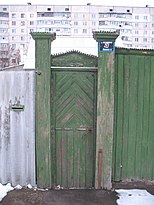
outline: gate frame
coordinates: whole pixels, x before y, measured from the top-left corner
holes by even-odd
[[[112,42],[113,46],[116,38],[118,37],[119,33],[115,32],[94,32],[93,35],[94,39],[98,42],[98,70],[97,93],[97,121],[96,144],[95,188],[111,189],[112,185],[111,181],[112,163],[113,130],[114,104],[114,80],[115,62],[114,64],[115,56],[114,49],[108,52],[106,51],[104,52],[100,51],[100,42]],[[35,33],[30,33],[35,41],[35,52],[36,84],[36,150],[36,173],[37,179],[36,179],[38,187],[45,188],[51,188],[53,184],[52,180],[53,178],[53,166],[51,158],[55,156],[51,156],[51,148],[54,143],[51,139],[51,115],[52,101],[50,96],[51,94],[51,42],[56,39],[56,33],[33,32]],[[100,151],[102,151],[102,155],[100,158]],[[99,181],[99,187],[97,186]]]

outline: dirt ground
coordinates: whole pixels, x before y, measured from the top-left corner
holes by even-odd
[[[3,205],[35,205],[33,204],[42,205],[94,205],[116,205],[117,195],[117,194],[114,190],[119,188],[130,189],[134,188],[145,189],[150,193],[154,195],[154,183],[148,182],[125,182],[121,183],[113,183],[113,191],[99,190],[58,190],[40,191],[36,190],[36,191],[28,189],[15,190],[8,193],[8,195],[4,198],[0,204]]]

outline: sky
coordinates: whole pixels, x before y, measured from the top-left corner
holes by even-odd
[[[55,5],[86,5],[87,3],[91,3],[91,5],[99,5],[120,6],[134,6],[145,7],[147,5],[151,7],[154,7],[154,0],[131,0],[127,1],[121,0],[55,0],[57,1],[49,0],[29,0],[0,0],[0,4],[2,5],[11,4],[27,4],[29,1],[32,4],[36,5],[37,4],[44,4],[50,5],[48,4]]]

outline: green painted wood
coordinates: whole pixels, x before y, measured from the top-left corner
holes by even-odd
[[[97,85],[98,90],[97,95],[97,125],[96,158],[95,181],[95,187],[98,188],[98,181],[101,181],[101,187],[105,189],[111,189],[112,185],[111,181],[112,169],[112,158],[113,152],[112,154],[113,148],[113,129],[116,130],[113,128],[114,108],[114,96],[115,70],[115,66],[114,62],[115,60],[115,56],[114,52],[98,52],[98,81]],[[118,37],[119,33],[115,32],[94,32],[94,38],[97,42],[102,41],[110,41],[114,42],[117,37]],[[102,150],[102,163],[99,163],[99,150]],[[98,176],[98,170],[99,164],[102,164],[102,167],[100,169],[102,172],[100,176]]]
[[[47,33],[39,33],[35,32],[37,33],[32,33],[32,37],[34,38],[35,42],[35,53],[36,81],[36,122],[35,120],[36,128],[36,163],[37,171],[36,169],[37,177],[37,186],[43,188],[51,187],[51,157],[50,153],[51,149],[50,145],[51,133],[51,116],[50,112],[51,104],[50,98],[51,90],[50,84],[51,78],[51,72],[50,68],[51,64],[51,59],[50,55],[51,51],[51,41],[55,39],[55,34]]]
[[[96,73],[92,72],[77,70],[67,71],[67,69],[62,70],[54,68],[52,72],[52,77],[54,85],[54,88],[52,96],[54,99],[54,124],[55,136],[53,136],[55,139],[55,149],[56,155],[55,159],[56,163],[55,174],[55,185],[59,185],[66,188],[73,188],[71,187],[80,188],[90,188],[94,186],[94,165],[95,151],[94,147],[95,135],[95,122],[94,124],[95,116],[94,117],[96,101],[95,96],[95,77]],[[89,128],[93,131],[89,132],[88,133],[87,128]]]
[[[154,115],[153,114],[154,106],[153,77],[153,63],[154,61],[153,54],[144,51],[144,55],[140,55],[141,50],[138,55],[133,55],[135,54],[130,52],[127,54],[119,51],[116,55],[116,66],[118,71],[117,76],[117,84],[123,80],[123,87],[117,87],[116,95],[115,112],[115,123],[117,130],[115,129],[114,149],[115,157],[113,164],[114,167],[113,178],[114,181],[119,180],[125,181],[126,180],[154,180],[154,161],[153,156],[154,134],[154,129],[152,125]],[[121,172],[121,177],[119,174],[119,164],[120,158],[122,167]],[[123,66],[123,76],[118,72]],[[123,103],[123,108],[118,106],[120,100],[122,105]],[[123,92],[123,97],[121,96],[121,92]],[[123,119],[123,122],[120,120]]]
[[[123,77],[124,73],[123,75],[124,68],[123,70],[124,60],[123,55],[119,56],[117,60],[118,62],[117,73],[116,73],[118,81],[117,84],[117,90],[118,98],[116,102],[116,107],[117,105],[118,112],[116,116],[117,120],[118,118],[118,123],[116,125],[116,135],[117,137],[115,146],[116,146],[115,152],[115,156],[114,156],[116,160],[115,164],[116,168],[115,169],[116,181],[119,181],[121,178],[121,173],[122,155],[122,137],[121,137],[123,134],[123,94],[124,96],[123,90],[123,86],[124,82]]]
[[[68,52],[51,56],[52,62],[51,60],[51,65],[57,67],[61,66],[62,67],[97,67],[98,63],[98,57],[96,56],[85,54],[78,51],[71,51],[69,52]]]

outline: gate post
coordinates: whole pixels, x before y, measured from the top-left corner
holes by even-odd
[[[51,92],[51,43],[56,37],[56,33],[51,33],[35,32],[30,34],[32,35],[32,36],[35,41],[35,57],[36,79],[36,122],[35,120],[36,126],[36,164],[37,186],[43,188],[51,187],[51,151],[50,153],[51,147]]]
[[[98,75],[97,108],[97,125],[96,148],[96,158],[95,181],[95,188],[100,187],[101,182],[101,188],[106,189],[111,189],[112,185],[111,183],[112,161],[112,157],[113,135],[113,129],[114,107],[114,87],[115,65],[115,52],[114,54],[115,46],[115,41],[119,34],[118,32],[96,32],[92,33],[94,38],[98,43]],[[102,150],[102,157],[98,157],[100,156],[99,150]],[[100,163],[103,168],[100,169]],[[99,170],[102,172],[100,175]],[[101,163],[99,159],[102,159]]]

